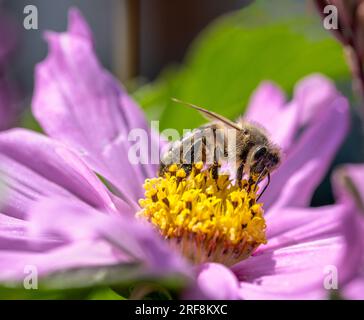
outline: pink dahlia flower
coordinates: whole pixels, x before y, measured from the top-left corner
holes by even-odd
[[[143,184],[146,179],[156,176],[157,165],[131,164],[128,159],[129,142],[128,133],[134,128],[142,128],[150,132],[142,112],[113,77],[101,67],[95,56],[91,31],[77,10],[71,10],[68,31],[60,34],[48,32],[46,36],[50,50],[48,57],[36,67],[33,113],[43,128],[47,136],[20,129],[14,129],[0,134],[0,165],[6,191],[0,211],[0,277],[2,281],[16,280],[24,276],[24,266],[29,264],[37,267],[41,276],[70,269],[135,264],[140,266],[138,276],[156,276],[176,273],[189,274],[189,288],[185,293],[186,297],[201,298],[249,299],[262,298],[285,299],[327,297],[328,291],[323,287],[324,267],[341,261],[346,242],[342,226],[347,214],[345,204],[337,204],[315,208],[309,207],[312,194],[326,173],[330,164],[348,129],[349,113],[347,101],[324,76],[314,75],[303,80],[297,85],[291,102],[287,103],[281,90],[271,83],[262,83],[253,95],[246,116],[266,127],[275,142],[282,146],[285,156],[281,166],[273,175],[271,184],[262,198],[267,228],[267,244],[259,246],[252,256],[229,267],[214,261],[193,266],[187,262],[148,224],[136,219],[134,214],[141,210],[137,201],[144,195]],[[160,138],[150,133],[148,146]],[[108,190],[99,179],[95,172],[108,181]]]

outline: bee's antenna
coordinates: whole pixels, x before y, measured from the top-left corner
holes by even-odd
[[[259,200],[268,187],[270,183],[270,172],[268,172],[267,176],[268,180],[267,183],[260,194],[257,199],[258,202]]]
[[[263,175],[266,171],[266,168],[264,168],[259,175],[256,181],[254,183],[250,175],[249,180],[249,186],[248,191],[250,191],[250,188],[252,185],[257,186],[260,182]]]
[[[263,175],[266,171],[266,167],[264,167],[264,168],[258,177],[256,184],[260,183],[261,179]]]
[[[228,119],[223,116],[212,111],[210,111],[201,107],[175,98],[171,98],[171,100],[177,103],[182,104],[189,107],[194,109],[200,112],[207,120],[212,121],[219,121],[232,128],[237,130],[241,130],[241,127],[236,123]]]

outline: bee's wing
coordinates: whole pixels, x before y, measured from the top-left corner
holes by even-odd
[[[228,126],[237,130],[241,130],[241,127],[236,123],[214,112],[210,111],[198,106],[179,100],[175,98],[172,98],[173,101],[187,106],[197,110],[208,120],[211,121],[218,121],[223,123]]]
[[[202,161],[205,159],[205,155],[204,155],[206,151],[205,146],[200,136],[196,140],[194,136],[193,138],[188,141],[190,142],[186,144],[186,151],[184,148],[183,153],[183,161],[188,161],[188,163],[192,163]]]

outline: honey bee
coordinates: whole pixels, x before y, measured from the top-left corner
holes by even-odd
[[[257,125],[240,118],[235,122],[228,119],[216,113],[195,105],[181,101],[177,99],[171,99],[175,102],[185,105],[198,111],[210,122],[194,130],[179,140],[171,144],[166,152],[162,155],[159,170],[159,175],[162,176],[167,172],[169,167],[172,163],[176,163],[189,175],[192,169],[193,164],[201,161],[207,165],[207,159],[211,159],[210,166],[213,176],[217,177],[218,173],[218,169],[221,165],[222,161],[227,159],[227,163],[234,163],[236,170],[236,179],[240,185],[244,174],[248,177],[249,185],[257,184],[267,177],[268,182],[259,196],[258,200],[269,185],[271,172],[279,166],[281,158],[281,152],[279,147],[270,141],[265,130]],[[234,129],[233,142],[228,129]]]

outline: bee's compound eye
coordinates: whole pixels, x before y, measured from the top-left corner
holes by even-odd
[[[279,163],[279,156],[275,154],[271,154],[269,157],[270,162],[275,166],[276,165]]]
[[[265,147],[261,147],[257,148],[257,149],[254,154],[254,160],[257,161],[261,159],[266,153],[267,152],[267,148]]]

